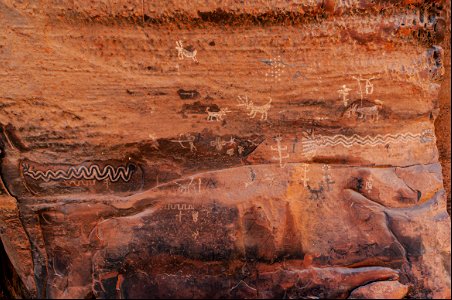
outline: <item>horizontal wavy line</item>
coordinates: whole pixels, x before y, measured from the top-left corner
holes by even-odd
[[[310,152],[315,151],[315,149],[319,147],[330,146],[334,146],[341,145],[348,148],[356,145],[363,146],[369,146],[373,147],[378,145],[390,143],[399,143],[401,142],[406,143],[414,141],[417,141],[422,138],[422,134],[403,133],[395,135],[391,134],[371,136],[368,135],[363,137],[356,134],[350,136],[338,135],[331,137],[326,136],[322,136],[301,141],[304,152]]]
[[[135,169],[134,165],[130,164],[125,167],[121,166],[116,168],[110,165],[106,165],[102,170],[98,165],[92,165],[87,168],[86,166],[72,167],[65,171],[63,170],[55,170],[57,171],[48,170],[44,172],[37,170],[30,170],[28,166],[24,164],[24,170],[23,174],[28,176],[35,180],[42,180],[47,183],[51,180],[61,180],[78,179],[92,180],[94,179],[100,181],[108,179],[112,182],[116,182],[121,179],[126,182],[130,180]]]

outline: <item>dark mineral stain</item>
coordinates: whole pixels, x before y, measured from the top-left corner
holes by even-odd
[[[181,109],[180,113],[202,114],[206,114],[206,110],[208,107],[210,111],[215,112],[219,111],[220,109],[218,105],[216,104],[206,104],[199,102],[201,101],[197,101],[191,104],[184,104]]]
[[[177,92],[180,98],[184,100],[189,99],[195,99],[199,97],[200,95],[200,93],[196,90],[189,90],[179,89]]]
[[[395,197],[398,202],[405,203],[413,203],[413,204],[417,202],[418,193],[414,194],[415,193],[406,194],[408,193],[402,190],[398,190],[396,195]]]
[[[28,149],[20,140],[15,133],[16,130],[14,126],[10,124],[9,124],[5,127],[0,126],[0,135],[6,144],[9,140],[13,146],[20,151],[23,152],[27,151]]]

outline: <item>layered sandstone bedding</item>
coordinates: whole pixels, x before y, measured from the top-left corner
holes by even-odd
[[[449,34],[450,5],[445,1],[369,1],[365,0],[291,1],[86,1],[4,1],[0,1],[0,117],[1,129],[0,234],[5,250],[23,284],[23,293],[35,297],[66,298],[274,298],[278,297],[303,298],[450,298],[450,218],[446,210],[446,195],[436,142],[434,122],[439,112],[438,93],[445,73],[443,45]]]

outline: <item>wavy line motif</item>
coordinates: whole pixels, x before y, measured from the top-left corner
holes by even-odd
[[[302,141],[302,145],[304,153],[309,153],[315,151],[318,147],[342,145],[347,148],[357,145],[362,146],[367,146],[376,147],[374,146],[390,143],[405,143],[417,141],[424,143],[433,140],[429,136],[429,130],[418,134],[407,133],[395,134],[377,135],[373,137],[368,135],[364,137],[356,134],[351,136],[337,135],[331,137],[327,136],[310,137]]]
[[[44,182],[48,182],[52,180],[61,180],[78,179],[92,180],[94,179],[100,181],[108,179],[112,182],[116,182],[121,179],[126,182],[130,180],[137,166],[129,163],[126,167],[120,166],[116,168],[110,165],[106,165],[101,169],[98,165],[94,164],[88,167],[84,166],[75,167],[71,167],[67,170],[48,170],[44,172],[37,170],[31,170],[28,165],[24,164],[23,167],[23,174],[28,176],[35,180],[43,180]]]

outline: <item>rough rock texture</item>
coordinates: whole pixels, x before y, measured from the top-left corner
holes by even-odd
[[[351,292],[349,299],[401,299],[405,297],[408,291],[408,286],[404,285],[397,281],[378,281],[360,287]]]
[[[440,157],[440,161],[443,169],[444,184],[447,195],[448,213],[451,214],[451,64],[450,41],[445,47],[445,60],[444,58],[446,72],[439,94],[440,113],[435,122],[435,126],[436,134],[438,138],[437,143]]]
[[[19,282],[17,295],[56,298],[244,298],[309,297],[332,298],[393,296],[402,290],[410,298],[450,298],[450,224],[434,125],[439,112],[438,93],[445,75],[443,46],[450,33],[450,4],[440,1],[293,1],[204,1],[195,5],[184,1],[4,1],[0,1],[0,118],[1,128],[0,237]]]

